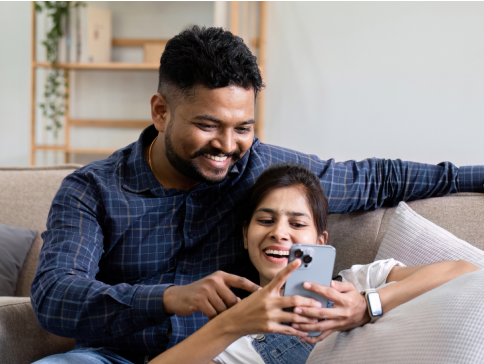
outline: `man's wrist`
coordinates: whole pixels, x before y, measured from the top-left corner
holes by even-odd
[[[174,285],[171,285],[165,289],[162,299],[162,307],[165,314],[166,315],[173,315],[175,314],[175,310],[173,310],[174,304],[176,304],[176,292],[175,292],[178,287]]]

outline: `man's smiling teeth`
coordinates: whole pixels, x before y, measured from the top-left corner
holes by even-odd
[[[274,255],[289,256],[289,251],[281,251],[268,249],[264,251],[264,252],[269,255],[269,254]]]
[[[204,154],[205,157],[216,161],[225,161],[227,158],[227,156],[220,157],[214,156],[208,154]]]

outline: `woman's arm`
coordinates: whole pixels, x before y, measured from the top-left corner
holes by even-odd
[[[324,331],[320,336],[312,338],[305,338],[301,340],[308,343],[315,343],[322,340],[335,331],[345,331],[363,325],[370,321],[365,300],[352,283],[333,281],[331,287],[328,287],[305,283],[305,288],[326,297],[335,303],[334,308],[329,309],[325,308],[318,309],[297,307],[302,315],[326,320],[313,324],[297,325],[297,328],[306,331]],[[459,276],[480,269],[472,264],[462,260],[460,261],[445,261],[427,265],[412,267],[394,267],[387,278],[387,282],[397,281],[397,283],[387,286],[379,290],[384,313]]]
[[[395,266],[391,271],[387,278],[387,282],[398,282],[378,290],[385,313],[402,304],[451,280],[464,274],[478,270],[479,268],[469,262],[462,260],[456,261],[444,261],[431,264],[411,267],[403,267]]]
[[[284,308],[299,306],[310,307],[322,307],[319,301],[299,296],[281,297],[280,290],[291,273],[300,266],[301,262],[298,258],[282,270],[267,286],[251,295],[217,316],[196,332],[183,341],[153,359],[149,364],[207,364],[233,342],[244,335],[260,333],[278,333],[303,337],[307,336],[307,332],[298,330],[290,326],[281,324],[281,322],[290,322],[302,324],[315,322],[315,319],[288,312],[283,311]]]

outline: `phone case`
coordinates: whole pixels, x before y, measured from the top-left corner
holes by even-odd
[[[334,247],[327,245],[311,245],[295,244],[290,248],[289,259],[289,263],[296,259],[301,259],[302,263],[300,267],[290,275],[286,282],[284,292],[284,296],[290,296],[297,295],[312,298],[320,302],[323,308],[327,307],[327,300],[326,298],[303,288],[303,283],[308,282],[326,286],[331,286],[332,277],[336,252]],[[309,332],[308,336],[319,336],[322,332]],[[296,256],[299,255],[298,251],[303,253],[300,257]],[[312,260],[307,264],[308,257]]]

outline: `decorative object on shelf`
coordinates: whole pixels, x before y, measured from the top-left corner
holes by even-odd
[[[66,101],[68,97],[67,91],[68,85],[68,71],[60,70],[57,66],[59,59],[59,43],[64,34],[64,27],[70,30],[70,23],[69,10],[83,5],[83,2],[53,1],[44,1],[43,6],[38,2],[35,3],[35,11],[40,12],[45,11],[51,20],[51,26],[46,35],[46,39],[41,43],[45,46],[46,52],[46,57],[51,66],[47,75],[44,92],[44,102],[39,104],[44,116],[51,120],[51,124],[45,128],[52,131],[55,139],[57,139],[59,131],[62,127],[61,120],[65,114],[67,106]],[[70,47],[70,40],[68,37],[67,46]]]

